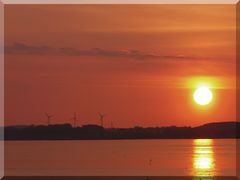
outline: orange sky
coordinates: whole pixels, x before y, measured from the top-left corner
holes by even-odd
[[[5,10],[5,119],[6,125],[19,124],[46,124],[45,112],[55,115],[52,123],[70,122],[71,115],[76,111],[79,118],[79,124],[99,123],[97,112],[107,113],[105,126],[109,128],[111,120],[115,127],[148,126],[185,125],[194,126],[213,121],[228,121],[235,120],[235,5],[229,5],[6,5]],[[202,82],[207,82],[214,93],[214,100],[208,107],[201,107],[193,102],[192,94],[197,85]]]

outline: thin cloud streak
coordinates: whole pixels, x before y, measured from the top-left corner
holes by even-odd
[[[29,54],[46,55],[50,54],[72,56],[99,56],[103,57],[122,58],[130,58],[142,60],[147,59],[179,59],[177,60],[186,59],[196,59],[193,57],[181,55],[163,55],[158,53],[152,52],[145,52],[137,50],[107,50],[99,48],[96,48],[85,50],[74,48],[63,47],[61,48],[55,48],[47,46],[36,46],[28,45],[24,43],[15,43],[14,45],[5,47],[5,53],[10,54]]]

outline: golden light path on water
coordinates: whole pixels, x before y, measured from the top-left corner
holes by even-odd
[[[194,150],[193,155],[193,172],[194,176],[198,177],[201,176],[214,176],[215,164],[214,154],[213,145],[213,140],[209,139],[197,139],[193,141]]]

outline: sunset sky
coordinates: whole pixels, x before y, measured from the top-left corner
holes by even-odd
[[[185,126],[195,126],[210,122],[221,121],[235,121],[235,67],[235,5],[5,5],[5,125],[26,124],[47,124],[45,112],[55,115],[51,123],[70,123],[75,111],[78,116],[78,125],[99,123],[98,112],[106,113],[105,127],[109,127],[112,120],[114,127],[151,126],[166,126],[170,125]],[[193,100],[193,92],[201,82],[207,84],[213,92],[213,102],[206,106],[197,105]]]

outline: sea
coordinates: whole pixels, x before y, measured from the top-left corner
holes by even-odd
[[[199,176],[236,176],[236,139],[161,139],[159,140],[69,140],[47,141],[5,141],[5,175],[8,176]]]

